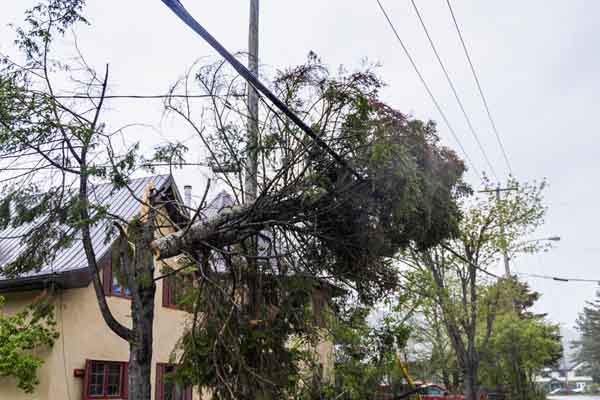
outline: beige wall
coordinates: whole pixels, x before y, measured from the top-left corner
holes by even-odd
[[[40,383],[34,394],[26,394],[16,388],[15,382],[8,378],[0,378],[0,400],[10,399],[19,400],[83,400],[83,378],[73,377],[74,370],[84,368],[86,359],[118,361],[127,361],[129,352],[128,343],[117,336],[108,328],[102,319],[92,284],[85,288],[65,290],[55,295],[55,310],[60,336],[53,348],[42,353],[45,363],[39,374]],[[189,314],[183,311],[162,307],[162,281],[158,281],[155,310],[152,385],[154,385],[156,363],[168,362],[171,352],[184,330]],[[11,313],[18,311],[33,301],[40,292],[4,294],[6,301],[4,312]],[[108,302],[112,312],[119,321],[130,327],[130,300],[116,297],[109,297]],[[325,374],[330,376],[333,370],[332,349],[331,343],[324,341],[316,349],[322,359]],[[194,399],[201,398],[195,390]]]
[[[85,359],[120,361],[128,361],[129,344],[110,331],[102,319],[95,296],[93,285],[80,289],[70,289],[56,294],[55,310],[60,336],[53,348],[43,354],[46,361],[39,374],[40,384],[34,394],[26,394],[16,388],[15,382],[8,378],[0,379],[0,399],[79,400],[83,398],[83,378],[77,378],[73,376],[74,369],[81,369],[85,367]],[[158,281],[155,311],[152,384],[154,388],[155,368],[156,362],[168,362],[170,353],[183,332],[188,315],[185,311],[162,307],[162,281]],[[6,302],[4,312],[10,313],[18,311],[33,300],[40,292],[5,294]],[[127,326],[131,325],[129,300],[110,296],[108,300],[112,312],[118,320]]]

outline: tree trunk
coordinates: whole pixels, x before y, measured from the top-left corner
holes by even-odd
[[[152,356],[154,305],[154,293],[151,297],[146,299],[140,304],[136,305],[132,301],[133,328],[136,338],[130,342],[130,353],[128,375],[128,400],[151,400],[151,374]]]
[[[154,236],[154,229],[153,216],[149,216],[148,221],[131,224],[128,231],[129,241],[134,240],[134,247],[133,264],[127,263],[121,266],[129,269],[127,276],[130,277],[129,287],[131,288],[132,296],[131,308],[132,312],[132,329],[134,333],[134,340],[130,341],[130,350],[128,384],[128,400],[150,400],[152,391],[151,384],[151,375],[153,334],[154,306],[156,287],[154,279],[154,258],[150,246]],[[124,251],[129,251],[129,245],[125,239],[122,243],[122,256]]]
[[[450,375],[447,369],[445,367],[442,371],[442,380],[444,385],[447,390],[450,390],[451,388]]]
[[[465,366],[464,377],[465,400],[477,400],[479,395],[478,374],[478,367],[471,363],[467,363],[469,364]]]

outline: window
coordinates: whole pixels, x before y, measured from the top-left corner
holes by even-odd
[[[111,296],[131,298],[131,292],[130,288],[126,287],[124,275],[121,272],[120,265],[115,267],[112,261],[112,251],[103,257],[102,263],[103,273],[103,282],[105,294]]]
[[[191,305],[186,302],[186,297],[190,288],[193,286],[193,275],[189,274],[179,273],[180,274],[169,275],[163,279],[163,306],[165,307],[181,309],[192,312]]]
[[[438,396],[442,396],[444,395],[444,391],[442,389],[435,387],[429,387],[427,391],[427,394],[430,395]]]
[[[84,389],[85,390],[84,399],[119,399],[127,397],[127,363],[123,362],[106,361],[86,360],[86,369]]]
[[[156,400],[192,400],[192,386],[183,386],[182,384],[171,381],[170,376],[176,370],[174,365],[158,363],[157,366],[156,389]]]

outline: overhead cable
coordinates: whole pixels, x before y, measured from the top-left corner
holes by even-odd
[[[266,97],[320,147],[326,151],[336,162],[348,170],[359,179],[362,179],[359,173],[355,170],[320,137],[299,117],[284,103],[274,94],[253,74],[212,36],[201,24],[194,19],[178,0],[162,0],[163,3],[173,12],[187,25],[199,35],[214,49],[224,58],[228,61],[235,70],[257,91],[261,93]]]
[[[466,151],[459,138],[442,109],[439,103],[435,97],[420,71],[406,46],[400,36],[395,26],[391,20],[385,8],[380,0],[376,0],[380,9],[397,39],[418,77],[442,118],[461,150],[465,158],[479,177],[480,173]]]
[[[477,74],[473,64],[468,50],[463,37],[453,10],[451,5],[450,0],[446,0],[448,6],[456,29],[459,37],[466,57],[477,86],[478,90],[486,111],[489,120],[501,150],[508,169],[511,175],[513,174],[512,168],[505,148],[493,118]]]
[[[425,24],[420,12],[414,0],[411,0],[412,5],[416,13],[422,27],[426,35],[430,45],[444,74],[449,85],[460,108],[470,130],[479,148],[483,155],[485,160],[493,175],[499,180],[494,167],[490,160],[484,147],[481,142],[479,137],[477,134],[461,100],[458,94],[455,86],[439,54],[427,27]]]

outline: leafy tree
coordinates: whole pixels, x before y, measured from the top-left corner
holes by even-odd
[[[51,307],[46,301],[42,300],[27,307],[23,310],[15,314],[0,314],[0,376],[15,378],[18,387],[27,393],[32,393],[39,382],[37,372],[44,362],[39,354],[40,350],[52,347],[59,334],[55,329],[56,324]],[[0,296],[0,309],[4,303],[4,298]]]
[[[331,332],[335,345],[335,383],[326,387],[323,391],[326,398],[335,398],[349,400],[371,398],[383,384],[393,390],[397,389],[397,384],[401,382],[402,376],[397,363],[397,358],[400,352],[406,345],[410,332],[410,327],[404,323],[404,319],[395,313],[387,313],[378,323],[368,322],[368,318],[373,309],[363,307],[349,307],[331,323]]]
[[[515,258],[520,252],[537,250],[536,244],[528,245],[523,243],[523,237],[531,233],[542,223],[545,210],[541,203],[543,184],[523,187],[499,200],[492,194],[482,198],[466,199],[463,204],[464,210],[458,234],[449,240],[442,241],[440,245],[422,251],[416,245],[400,255],[400,260],[411,268],[403,273],[408,285],[420,288],[424,295],[434,300],[441,310],[442,319],[462,372],[465,394],[468,400],[476,400],[480,388],[479,373],[482,355],[489,344],[502,292],[489,286],[489,269],[495,265],[503,251]],[[509,186],[519,186],[513,180]]]
[[[597,298],[593,302],[589,302],[577,319],[576,323],[576,327],[580,334],[580,339],[574,342],[574,346],[577,350],[576,355],[576,360],[586,365],[589,373],[593,376],[596,382],[600,382],[600,340],[598,339],[600,336],[600,291],[597,291]]]
[[[498,289],[504,294],[502,298],[504,302],[500,304],[492,336],[482,358],[481,371],[481,380],[487,387],[504,389],[509,391],[511,398],[526,400],[538,397],[542,394],[534,381],[535,375],[544,367],[555,365],[562,355],[559,326],[549,322],[545,319],[545,315],[535,315],[528,310],[539,297],[538,293],[530,291],[528,284],[513,279],[499,281],[494,289]]]
[[[416,310],[416,315],[410,319],[412,330],[410,339],[413,346],[408,349],[412,357],[416,358],[414,370],[415,375],[422,380],[427,381],[441,382],[448,390],[452,391],[459,386],[456,356],[454,352],[445,328],[439,306],[428,298],[421,298],[419,306]]]

